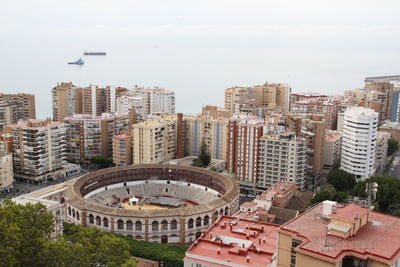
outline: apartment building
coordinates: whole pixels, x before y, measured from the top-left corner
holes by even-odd
[[[390,121],[393,122],[400,123],[400,91],[397,91],[393,93],[391,104],[391,108]]]
[[[220,107],[212,105],[207,105],[202,108],[202,112],[201,115],[209,117],[218,118],[222,118],[229,119],[230,117],[229,111],[225,108]]]
[[[129,95],[138,96],[142,97],[145,101],[146,114],[161,112],[165,112],[171,114],[175,114],[175,92],[167,90],[163,88],[156,87],[152,88],[146,88],[135,86],[131,91],[130,89]]]
[[[14,175],[20,179],[40,183],[50,179],[57,179],[64,174],[59,172],[66,166],[66,129],[64,124],[59,122],[51,122],[47,120],[37,120],[31,119],[24,121],[20,121],[16,124],[6,125],[6,132],[13,136],[13,163]]]
[[[11,153],[13,153],[13,137],[12,135],[8,133],[0,132],[0,152]]]
[[[387,121],[379,127],[379,131],[382,131],[390,133],[390,139],[392,139],[400,142],[400,123]]]
[[[63,82],[56,85],[52,90],[52,103],[53,117],[53,121],[63,122],[65,117],[71,116],[75,114],[80,114],[83,112],[82,97],[82,89],[76,86],[71,82]]]
[[[334,99],[329,99],[323,101],[313,100],[303,100],[291,103],[290,111],[293,113],[319,114],[324,114],[326,123],[326,129],[335,130],[337,127],[338,110],[338,106],[339,102]]]
[[[212,159],[226,160],[227,139],[228,127],[228,119],[220,118],[215,118],[204,116],[184,116],[185,138],[185,146],[186,148],[185,155],[198,156],[200,152],[201,144],[204,142],[210,155]]]
[[[113,159],[113,163],[117,166],[124,166],[132,164],[132,136],[130,131],[115,135],[114,135],[112,140],[113,142],[113,154],[112,152]]]
[[[138,96],[124,95],[126,96],[121,96],[117,98],[116,103],[116,111],[119,113],[127,113],[131,111],[132,109],[136,112],[137,122],[142,122],[147,120],[147,116],[148,116],[146,104],[145,99],[142,97]]]
[[[13,183],[14,179],[13,174],[13,161],[12,154],[10,153],[4,152],[0,152],[0,195],[3,194],[10,192],[13,188]]]
[[[387,156],[388,142],[391,136],[390,133],[382,131],[378,131],[377,134],[376,144],[375,159],[375,166],[374,166],[376,170],[375,175],[381,175],[387,162]]]
[[[379,114],[373,111],[373,110],[361,107],[350,107],[345,111],[344,118],[341,164],[340,168],[356,176],[356,179],[365,179],[370,177],[375,171],[375,157],[378,122]]]
[[[371,109],[378,113],[379,113],[379,120],[381,121],[386,120],[387,114],[386,115],[387,109],[387,97],[385,93],[374,90],[372,89],[365,88],[359,89],[349,90],[345,91],[345,95],[346,99],[354,104],[354,105]]]
[[[363,267],[391,267],[400,265],[400,236],[397,226],[400,222],[399,218],[375,212],[370,207],[352,203],[342,205],[332,201],[325,201],[309,209],[299,216],[285,224],[278,229],[277,248],[277,267],[295,267],[352,267],[356,266]]]
[[[104,113],[100,116],[94,116],[87,114],[76,114],[64,119],[67,129],[67,138],[68,142],[67,151],[68,161],[76,163],[89,163],[92,157],[101,155],[107,157],[111,157],[113,149],[113,136],[129,130],[132,124],[132,117],[128,114]]]
[[[35,96],[32,94],[19,93],[17,94],[0,94],[0,102],[6,101],[7,102],[13,103],[17,103],[17,110],[18,114],[17,116],[17,120],[22,120],[35,119],[36,117],[35,100]]]
[[[381,110],[379,116],[380,114],[381,121],[383,120],[390,119],[391,115],[391,109],[393,97],[393,94],[397,88],[395,88],[394,84],[390,82],[373,82],[375,81],[368,82],[368,80],[365,84],[365,88],[373,90],[383,94],[382,100],[382,106],[380,110]]]
[[[271,187],[280,182],[287,182],[294,183],[299,190],[303,190],[305,185],[306,175],[306,157],[307,143],[306,139],[297,136],[291,132],[284,132],[286,133],[264,135],[260,140],[258,163],[258,174],[257,187],[266,189]]]
[[[325,135],[325,139],[323,149],[323,156],[322,160],[323,164],[323,167],[327,169],[332,169],[340,165],[341,151],[342,139],[343,133],[338,131],[327,130]]]
[[[0,130],[4,129],[6,124],[12,124],[17,122],[20,118],[24,120],[23,113],[18,111],[18,103],[16,102],[4,101],[0,101]]]
[[[182,144],[178,145],[177,143],[182,140],[177,138],[177,115],[168,115],[160,118],[135,124],[132,127],[132,160],[133,164],[156,164],[171,160],[171,159],[175,158],[176,151],[178,146],[183,146]],[[182,130],[182,125],[178,127]]]
[[[241,109],[248,106],[255,107],[263,107],[272,109],[279,108],[283,111],[289,111],[289,97],[291,89],[287,84],[277,83],[266,83],[262,85],[253,86],[249,87],[234,87],[225,89],[224,96],[224,107],[228,110],[230,115],[240,112],[245,112]]]
[[[228,171],[234,173],[236,178],[242,183],[249,183],[256,186],[258,174],[258,168],[259,146],[261,138],[268,131],[268,127],[263,121],[256,117],[245,114],[236,114],[229,120],[228,127],[227,165]]]

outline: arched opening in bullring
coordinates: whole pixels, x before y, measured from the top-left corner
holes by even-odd
[[[196,240],[200,237],[202,233],[201,232],[197,232],[196,235]]]
[[[133,224],[131,220],[127,220],[126,225],[126,230],[133,230]]]
[[[224,213],[224,210],[221,208],[219,213],[221,217]]]
[[[91,213],[89,216],[89,222],[90,224],[94,224],[94,217]]]
[[[167,244],[168,242],[168,236],[166,235],[162,235],[161,238],[161,243],[163,244]]]
[[[201,223],[202,221],[200,217],[197,217],[196,220],[196,227],[201,227]]]
[[[206,215],[203,220],[203,224],[204,226],[208,226],[209,224],[209,217],[210,216]]]
[[[71,216],[71,207],[68,207],[68,215]]]
[[[76,211],[76,219],[79,220],[80,220],[80,216],[79,211]]]
[[[164,231],[168,230],[168,224],[167,220],[162,220],[161,223],[161,230]]]
[[[215,211],[213,215],[213,219],[214,221],[218,219],[218,211]]]
[[[124,229],[124,223],[121,219],[117,221],[117,229],[120,229],[118,230]]]
[[[152,231],[158,231],[159,229],[159,225],[158,221],[153,221],[152,224]]]
[[[100,216],[96,216],[96,225],[100,225],[99,226],[101,225],[101,220]]]
[[[225,207],[225,216],[228,216],[229,214],[229,208],[227,207]]]
[[[170,229],[172,230],[176,230],[177,228],[177,221],[174,219],[173,219],[170,224]]]
[[[142,231],[142,222],[140,221],[136,221],[135,224],[135,230],[138,231]]]
[[[108,228],[108,220],[105,216],[103,219],[103,226],[106,228]]]
[[[189,219],[188,224],[188,228],[191,229],[192,229],[194,225],[194,221],[191,217],[191,219]]]

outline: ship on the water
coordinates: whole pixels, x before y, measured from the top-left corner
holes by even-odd
[[[72,62],[68,62],[68,64],[83,65],[84,63],[84,61],[80,58],[76,61]]]
[[[88,56],[105,56],[106,54],[106,52],[95,52],[85,51],[83,54],[83,55]]]

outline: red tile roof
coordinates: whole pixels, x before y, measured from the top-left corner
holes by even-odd
[[[326,231],[329,220],[322,218],[322,212],[323,208],[322,203],[313,208],[285,224],[280,228],[279,232],[293,234],[303,242],[296,250],[306,254],[332,262],[338,262],[345,256],[350,254],[363,259],[371,258],[385,263],[392,264],[400,257],[400,218],[395,217],[375,212],[370,212],[370,221],[365,225],[353,236],[345,238],[329,235],[326,239]],[[369,210],[354,204],[349,204],[345,206],[336,208],[336,213],[332,216],[348,219],[353,219],[357,213],[360,217]]]
[[[279,226],[271,224],[225,216],[223,216],[202,235],[189,249],[186,253],[185,260],[197,262],[214,266],[231,266],[228,264],[239,264],[245,266],[265,266],[273,262],[276,256],[277,230]]]

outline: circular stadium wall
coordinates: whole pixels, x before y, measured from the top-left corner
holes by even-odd
[[[193,241],[203,233],[220,215],[233,215],[239,208],[239,185],[229,177],[205,169],[172,165],[131,165],[105,169],[84,175],[69,186],[66,193],[67,222],[87,226],[95,226],[103,230],[125,235],[137,239],[160,243],[176,243],[185,244]]]

